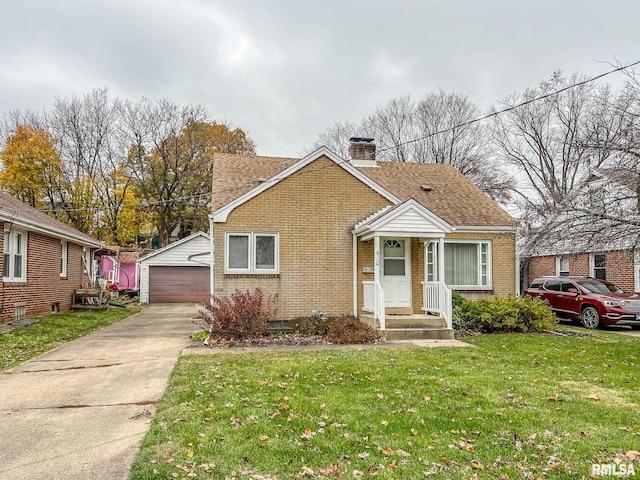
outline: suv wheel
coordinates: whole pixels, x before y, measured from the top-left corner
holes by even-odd
[[[582,325],[586,328],[591,329],[595,329],[599,327],[600,323],[600,317],[598,312],[596,308],[591,306],[586,306],[582,311],[581,315],[581,319]]]

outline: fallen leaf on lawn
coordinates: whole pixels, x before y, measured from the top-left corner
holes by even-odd
[[[379,400],[380,400],[384,399],[384,395],[382,394],[377,394],[378,401]]]
[[[553,401],[554,402],[558,400],[559,399],[555,396],[551,396],[546,400],[551,401]]]
[[[396,453],[396,455],[403,457],[409,457],[410,455],[409,453],[401,449],[397,449],[395,453]]]
[[[630,450],[625,453],[625,457],[629,458],[631,460],[640,460],[640,451],[632,450]]]
[[[353,473],[354,478],[359,479],[360,479],[364,476],[364,472],[363,472],[359,470],[354,470]]]
[[[474,446],[473,444],[467,443],[465,446],[465,450],[466,450],[472,453],[475,453]]]
[[[622,426],[618,428],[620,429],[618,430],[630,432],[633,430],[633,426]]]
[[[398,468],[395,460],[393,460],[391,464],[388,467],[387,465],[387,470],[394,470]]]
[[[389,424],[389,422],[385,420],[381,421],[381,424],[384,426],[388,426]]]
[[[380,448],[384,455],[391,456],[395,454],[394,450],[387,446],[384,446]]]
[[[419,436],[419,432],[413,428],[410,429],[412,430],[410,430],[413,435],[415,436]]]
[[[471,465],[473,469],[482,470],[485,468],[483,464],[476,460],[471,461]]]
[[[269,440],[270,437],[266,435],[260,435],[259,439],[262,441],[266,441]]]
[[[195,455],[194,454],[193,450],[188,450],[187,452],[187,456],[190,458],[191,458]]]
[[[280,403],[279,408],[281,411],[285,411],[288,410],[289,406],[285,404],[281,404]]]
[[[588,399],[597,400],[595,401],[600,400],[600,398],[597,394],[593,393],[587,396]]]
[[[426,403],[430,402],[431,398],[430,396],[425,395],[424,398],[425,403]]]
[[[310,468],[306,466],[303,466],[300,471],[296,476],[299,478],[313,478],[315,475],[315,471]]]
[[[357,455],[358,458],[363,460],[364,459],[368,458],[370,455],[370,454],[366,452],[362,452]]]
[[[346,428],[347,426],[347,424],[339,423],[335,423],[331,424],[331,427],[336,428]]]

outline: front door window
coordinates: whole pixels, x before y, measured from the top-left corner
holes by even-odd
[[[405,251],[404,240],[391,239],[391,240],[384,240],[383,257],[383,263],[384,275],[389,276],[405,276]]]

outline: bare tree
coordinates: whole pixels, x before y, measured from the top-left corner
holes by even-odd
[[[513,179],[504,170],[497,159],[490,154],[491,133],[488,125],[473,121],[480,116],[479,108],[463,96],[441,90],[430,94],[416,104],[408,95],[393,99],[358,123],[346,122],[337,122],[319,135],[312,147],[325,145],[347,158],[348,138],[356,135],[376,138],[378,159],[383,161],[429,163],[447,163],[453,165],[493,199],[505,201],[510,198]]]

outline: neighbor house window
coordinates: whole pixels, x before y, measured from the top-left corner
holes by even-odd
[[[557,276],[569,276],[569,257],[568,255],[564,255],[562,256],[556,257],[556,266]]]
[[[66,277],[67,275],[67,267],[68,249],[68,245],[66,241],[61,241],[61,245],[60,266],[60,276],[62,277]]]
[[[438,242],[433,241],[428,243],[425,253],[426,271],[426,281],[431,282],[438,281],[438,270],[437,266],[438,258]]]
[[[226,232],[225,265],[225,273],[243,273],[266,274],[278,273],[279,266],[278,262],[279,252],[279,237],[278,233],[261,232]]]
[[[445,270],[445,283],[452,288],[463,289],[491,289],[491,244],[487,241],[445,241],[444,248]]]
[[[27,238],[26,232],[12,230],[4,233],[3,264],[3,281],[7,282],[16,281],[26,281],[26,260]]]
[[[606,255],[602,253],[603,254],[592,254],[591,259],[591,263],[592,269],[591,276],[597,279],[606,280]]]

